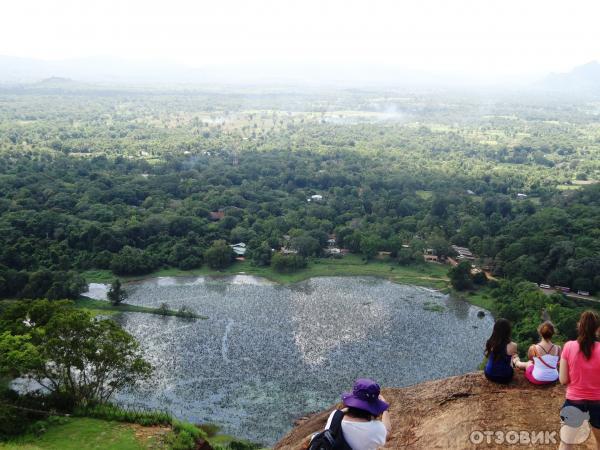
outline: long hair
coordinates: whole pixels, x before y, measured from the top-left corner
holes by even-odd
[[[370,421],[374,419],[374,415],[369,412],[365,410],[359,408],[353,407],[348,407],[347,414],[355,418],[365,419]]]
[[[590,311],[584,311],[582,314],[578,323],[578,336],[577,340],[579,344],[580,350],[584,354],[585,358],[589,360],[592,355],[592,350],[597,339],[597,334],[600,327],[600,318],[596,312]]]
[[[493,352],[495,361],[499,360],[506,352],[506,347],[511,341],[512,328],[510,322],[506,319],[500,318],[495,323],[491,337],[486,341],[485,356],[489,357]]]

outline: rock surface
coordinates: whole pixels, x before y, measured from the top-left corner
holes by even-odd
[[[559,412],[565,397],[564,386],[535,387],[525,380],[521,372],[516,374],[514,381],[506,387],[487,381],[482,372],[478,372],[419,384],[403,388],[386,388],[382,393],[391,404],[390,413],[393,429],[385,449],[464,449],[487,448],[516,448],[557,449],[559,444],[511,446],[507,444],[487,443],[476,445],[470,442],[470,434],[476,430],[541,432],[540,431],[556,432],[555,438],[560,442]],[[294,428],[274,448],[278,450],[289,450],[302,449],[308,435],[323,428],[330,411],[325,411],[299,420]],[[596,449],[593,435],[577,449]]]

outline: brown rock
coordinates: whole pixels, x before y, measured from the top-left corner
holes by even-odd
[[[418,384],[403,388],[386,388],[381,392],[390,403],[390,414],[393,430],[384,449],[472,449],[512,448],[510,445],[486,444],[474,445],[469,438],[473,431],[500,431],[555,432],[558,443],[560,425],[559,412],[564,400],[565,388],[559,385],[537,387],[531,385],[519,371],[510,385],[504,386],[489,382],[480,372]],[[310,434],[322,429],[331,410],[315,414],[302,421],[275,446],[275,450],[300,450]],[[547,445],[515,445],[513,448],[557,449],[559,444]],[[579,449],[596,449],[594,439],[592,435]]]

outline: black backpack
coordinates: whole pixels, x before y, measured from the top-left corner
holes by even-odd
[[[344,412],[340,410],[336,410],[334,414],[329,428],[315,435],[311,441],[309,450],[352,450],[344,438],[341,428],[341,423],[344,416]]]

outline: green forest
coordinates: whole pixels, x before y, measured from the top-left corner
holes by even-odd
[[[103,90],[67,85],[59,89],[42,85],[16,92],[4,90],[0,97],[0,295],[7,298],[76,298],[86,285],[80,273],[93,269],[107,269],[118,275],[141,275],[166,267],[192,269],[205,265],[218,269],[234,262],[226,244],[247,243],[247,257],[257,265],[270,265],[272,251],[288,246],[299,252],[293,258],[276,255],[275,266],[284,271],[301,269],[305,258],[321,257],[330,235],[335,235],[336,245],[371,260],[381,250],[402,265],[421,263],[423,250],[431,247],[439,256],[452,255],[451,244],[468,247],[495,277],[516,278],[593,293],[600,290],[600,184],[600,129],[594,121],[594,105],[533,101],[523,105],[510,98],[479,104],[469,97],[403,96],[398,92],[341,91],[332,93],[224,93]]]
[[[51,388],[51,399],[16,397],[4,385],[2,399],[24,408],[47,406],[88,417],[171,427],[174,448],[192,448],[211,433],[157,412],[130,412],[102,404],[118,388],[147,378],[151,371],[133,338],[110,320],[97,320],[90,312],[74,307],[94,272],[108,278],[140,276],[166,270],[234,272],[237,265],[284,274],[332,274],[330,260],[352,261],[335,269],[339,275],[353,275],[359,263],[386,277],[403,266],[439,283],[446,272],[444,287],[514,323],[514,337],[522,352],[537,339],[536,328],[545,313],[558,325],[557,342],[573,339],[578,316],[600,293],[600,133],[598,104],[547,98],[494,97],[373,90],[264,90],[136,89],[97,87],[61,80],[18,88],[0,88],[0,299],[0,382],[25,373],[58,380],[82,359],[119,368],[122,377],[113,379],[110,392],[103,391],[103,379],[80,386],[68,379]],[[0,428],[0,437],[31,431],[26,425],[44,415],[0,411],[7,426]],[[458,256],[452,246],[469,247],[481,272],[472,274],[470,263],[451,265],[424,262],[424,253],[444,260]],[[586,293],[587,299],[541,292],[540,283]],[[126,297],[118,281],[111,292],[116,308]],[[244,262],[230,246],[244,243]],[[49,360],[59,365],[56,374],[46,374]],[[113,348],[106,361],[97,355]],[[240,441],[235,448],[256,448]],[[66,358],[69,345],[76,361]],[[61,339],[67,330],[72,341]]]

